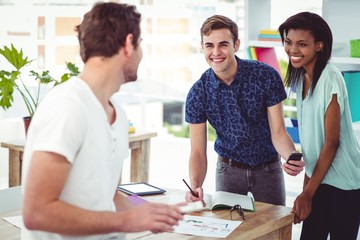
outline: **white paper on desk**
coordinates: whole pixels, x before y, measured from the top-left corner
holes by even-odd
[[[16,227],[20,228],[20,229],[24,228],[23,221],[23,220],[22,216],[14,216],[10,217],[5,217],[2,219],[13,225]]]
[[[185,194],[182,195],[178,194],[171,194],[169,197],[168,204],[176,204],[184,202],[186,202],[185,198]]]
[[[241,221],[233,221],[214,218],[204,217],[198,216],[184,215],[184,219],[178,223],[180,224],[174,227],[174,233],[178,233],[199,236],[208,237],[225,238],[235,229],[243,222]]]

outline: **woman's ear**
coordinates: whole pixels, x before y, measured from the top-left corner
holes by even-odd
[[[317,45],[317,52],[323,52],[323,47],[324,49],[323,42],[318,42]]]

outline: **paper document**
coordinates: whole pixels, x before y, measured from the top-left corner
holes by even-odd
[[[255,211],[255,207],[253,197],[250,195],[244,195],[227,192],[221,191],[217,191],[211,195],[209,194],[204,194],[204,200],[206,204],[204,210],[214,210],[220,208],[226,208],[231,209],[234,205],[239,204],[240,204],[243,209],[249,211]],[[174,204],[185,201],[185,194],[183,195],[178,195],[172,194],[169,198],[169,204]]]
[[[206,217],[196,216],[184,215],[184,219],[178,223],[180,224],[174,227],[174,233],[184,234],[207,237],[225,238],[243,222],[241,221],[235,221],[219,219]]]
[[[20,228],[20,229],[24,228],[23,221],[23,220],[22,216],[15,216],[11,217],[5,217],[2,219],[13,225],[16,227]]]

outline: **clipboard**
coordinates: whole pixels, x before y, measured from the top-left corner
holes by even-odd
[[[118,190],[119,190],[125,193],[132,195],[134,194],[139,196],[146,195],[158,194],[162,194],[166,192],[166,190],[160,188],[144,182],[137,182],[133,183],[123,184],[118,185]]]

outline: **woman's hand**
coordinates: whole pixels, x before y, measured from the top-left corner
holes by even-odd
[[[295,199],[294,204],[292,210],[295,214],[294,219],[294,224],[300,223],[308,217],[311,211],[312,207],[312,197],[304,191]]]

